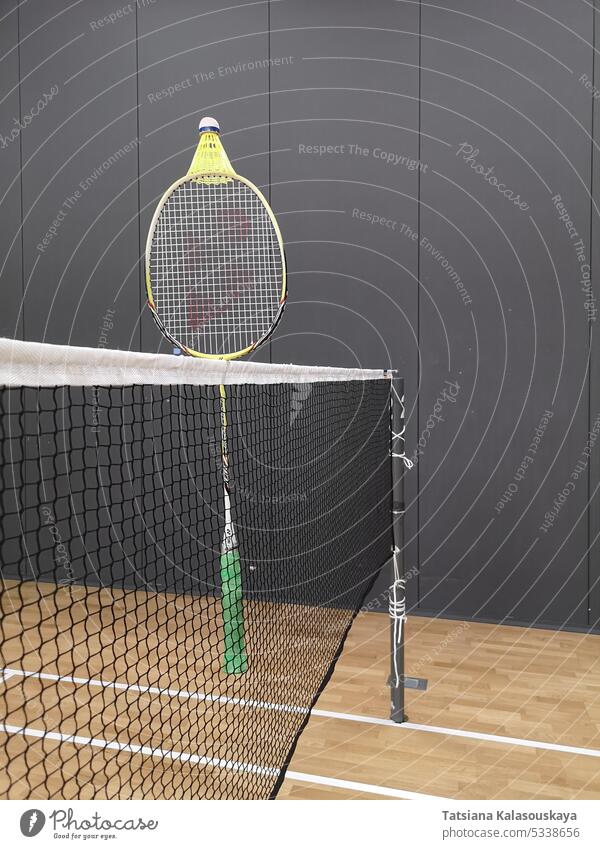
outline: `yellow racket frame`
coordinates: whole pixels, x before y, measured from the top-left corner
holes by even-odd
[[[287,280],[285,256],[282,235],[276,219],[264,195],[254,184],[234,171],[224,150],[217,133],[206,131],[200,133],[200,138],[189,172],[170,186],[163,195],[155,211],[148,233],[145,255],[145,274],[148,305],[162,334],[185,353],[194,357],[219,360],[233,360],[249,354],[269,338],[281,318],[287,295]],[[168,332],[157,312],[153,294],[150,272],[150,254],[156,226],[162,210],[172,194],[179,186],[191,180],[211,185],[228,182],[232,177],[243,183],[257,195],[264,207],[270,219],[277,237],[282,263],[282,281],[278,311],[268,331],[251,345],[241,350],[225,354],[211,354],[200,352],[183,345]],[[220,167],[209,167],[217,163]]]

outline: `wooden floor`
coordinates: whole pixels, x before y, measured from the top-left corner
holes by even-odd
[[[279,736],[287,748],[298,724],[296,707],[289,711],[289,667],[277,667],[294,649],[281,653],[277,644],[258,655],[251,675],[233,679],[222,672],[220,622],[213,598],[190,598],[184,606],[152,594],[73,588],[69,591],[30,582],[5,588],[3,595],[3,677],[0,749],[8,760],[0,765],[0,795],[15,798],[141,798],[157,791],[166,798],[196,798],[202,794],[194,763],[202,761],[208,789],[204,795],[236,795],[227,784],[250,774],[271,788],[273,765],[263,761]],[[600,799],[600,637],[539,630],[412,617],[406,628],[406,674],[429,679],[427,692],[407,690],[408,721],[428,728],[389,724],[389,621],[385,614],[371,612],[356,617],[335,672],[301,736],[279,799],[354,799],[436,797],[463,799]],[[306,659],[311,645],[321,655],[322,622],[297,605],[285,612],[285,634],[298,633],[300,655]],[[249,752],[248,739],[258,747],[248,762],[260,764],[260,771],[234,770],[231,751],[239,736],[239,752]],[[246,619],[248,641],[272,612],[264,606]],[[263,679],[270,701],[255,701]],[[207,756],[192,760],[198,750]]]
[[[421,794],[460,799],[600,799],[600,640],[598,636],[412,617],[407,625],[407,674],[429,679],[427,692],[407,690],[407,718],[414,723],[597,750],[597,756],[538,748],[314,715],[299,742],[289,770],[299,773]],[[380,718],[389,717],[389,691],[386,685],[389,631],[387,616],[368,612],[357,617],[331,681],[316,706],[320,710]],[[288,778],[281,789],[279,799],[339,799],[378,798],[375,788],[369,794],[356,789],[315,784]]]
[[[214,597],[75,585],[69,587],[43,582],[5,580],[0,587],[0,798],[20,799],[163,798],[267,798],[270,792],[348,622],[349,611],[247,601],[244,610],[244,638],[249,660],[247,675],[228,675],[223,668],[221,601]]]

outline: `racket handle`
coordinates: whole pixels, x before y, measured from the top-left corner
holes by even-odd
[[[222,610],[225,648],[224,657],[224,669],[227,674],[239,674],[247,671],[247,657],[245,649],[244,618],[241,571],[240,556],[237,549],[221,554],[220,561],[220,569],[222,588]]]

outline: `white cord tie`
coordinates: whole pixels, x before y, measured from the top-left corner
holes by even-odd
[[[393,559],[394,581],[389,590],[389,614],[392,620],[393,626],[393,638],[395,646],[401,646],[403,625],[406,620],[406,599],[405,594],[406,580],[400,576],[399,561],[400,549],[396,546],[393,547]],[[393,672],[394,680],[393,686],[400,687],[400,672],[397,665],[397,659],[396,652],[393,652],[393,664],[394,668]]]
[[[405,427],[406,427],[404,419],[405,412],[404,401],[404,396],[399,396],[394,386],[392,390],[401,408],[402,416],[402,430],[398,432],[391,431],[391,435],[392,447],[397,441],[399,441],[403,450],[405,446]],[[402,460],[406,468],[411,469],[414,465],[413,461],[407,457],[404,451],[400,452],[394,452],[393,447],[391,456]]]

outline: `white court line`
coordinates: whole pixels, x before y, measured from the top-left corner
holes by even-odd
[[[436,801],[449,799],[449,797],[434,796],[425,794],[383,786],[363,783],[290,771],[288,770],[285,775],[285,778],[302,782],[335,787],[361,792],[396,798],[408,799],[426,801]]]
[[[431,726],[408,722],[396,723],[389,719],[377,717],[336,712],[313,708],[312,715],[361,723],[391,727],[398,729],[411,730],[517,746],[599,758],[600,750],[491,734],[437,726]],[[123,683],[56,675],[47,673],[29,672],[5,667],[2,671],[4,679],[17,675],[55,681],[60,681],[119,690],[130,690],[142,693],[149,693],[203,701],[234,704],[242,706],[292,713],[307,713],[309,709],[298,706],[243,699],[238,697],[221,696],[168,688],[164,689]]]
[[[99,748],[141,754],[196,764],[211,766],[241,772],[263,775],[277,776],[280,769],[222,759],[196,755],[188,753],[104,740],[99,738],[91,738],[78,735],[69,735],[57,732],[51,732],[25,727],[12,726],[0,723],[0,731],[10,734],[14,734],[75,744],[88,745]],[[286,778],[302,782],[335,787],[372,794],[396,798],[426,800],[438,800],[447,798],[433,796],[382,786],[296,772],[286,771]]]
[[[459,729],[424,725],[410,722],[396,723],[389,719],[361,715],[347,714],[324,710],[313,709],[312,714],[318,716],[349,721],[393,727],[399,729],[419,731],[471,739],[477,739],[489,742],[574,754],[600,758],[600,750],[566,745],[491,734],[482,732],[467,731]]]
[[[11,669],[7,668],[3,668],[5,669],[1,669],[1,676],[3,680],[8,680],[18,674],[16,670]]]
[[[132,744],[127,744],[96,738],[91,738],[78,735],[71,735],[26,727],[13,726],[0,723],[0,730],[8,734],[14,734],[75,744],[90,745],[98,748],[130,752],[134,754],[140,754],[192,763],[257,774],[277,776],[279,773],[279,769],[216,758],[212,758],[183,752]]]
[[[214,695],[191,691],[129,684],[98,679],[92,679],[38,672],[32,672],[10,668],[3,668],[2,673],[4,680],[17,675],[59,682],[64,682],[111,689],[172,696],[178,698],[220,703],[234,704],[246,707],[266,709],[290,713],[308,713],[308,708],[262,701],[244,699],[239,697]]]

